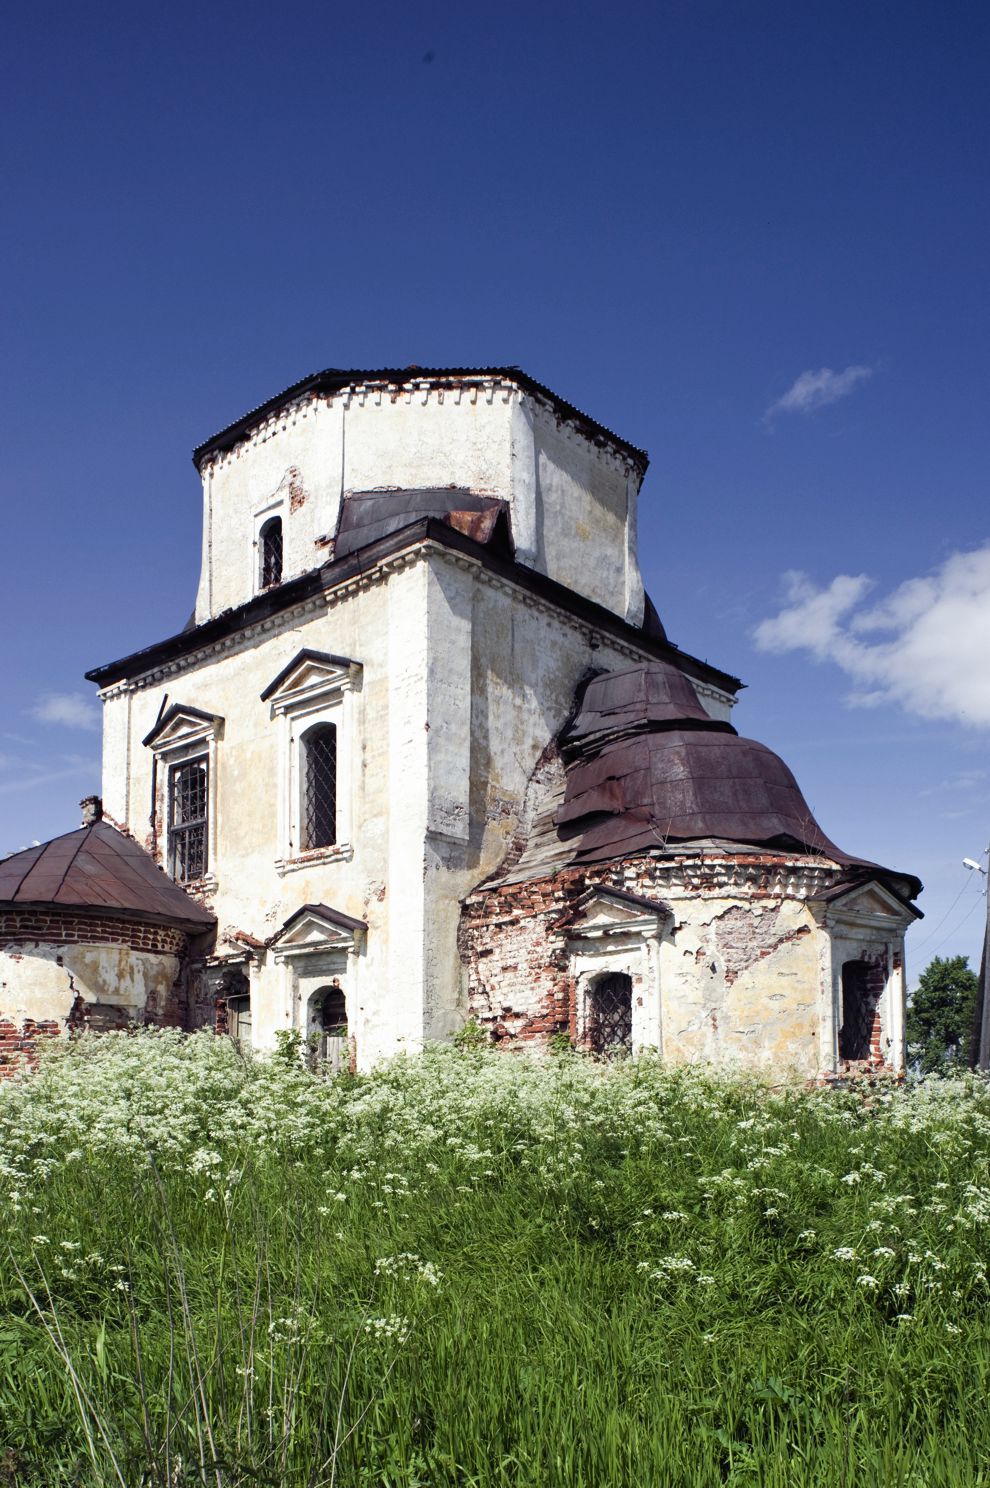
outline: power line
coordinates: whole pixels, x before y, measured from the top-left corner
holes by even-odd
[[[961,889],[942,918],[924,938],[911,946],[912,954],[924,946],[935,936],[951,915],[971,882],[969,874],[963,881]]]

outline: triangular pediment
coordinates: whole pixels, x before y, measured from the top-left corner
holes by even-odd
[[[556,921],[557,927],[565,929],[570,935],[599,935],[620,933],[624,931],[653,931],[662,922],[671,917],[672,910],[660,900],[652,900],[625,891],[602,887],[589,890]]]
[[[278,934],[270,944],[279,955],[335,950],[348,951],[355,949],[368,929],[365,922],[323,905],[306,905],[289,917]]]
[[[159,719],[152,730],[143,740],[143,744],[158,751],[192,742],[198,739],[218,738],[222,735],[224,722],[222,717],[188,705],[174,704]]]
[[[308,649],[300,651],[277,675],[261,694],[261,700],[271,703],[274,709],[292,702],[309,699],[327,692],[340,691],[352,686],[360,673],[362,664],[350,658]]]
[[[835,895],[832,899],[834,913],[843,917],[860,917],[871,920],[884,920],[903,924],[906,919],[920,917],[920,912],[911,905],[902,900],[879,881],[874,880],[864,884],[852,886],[846,892]]]

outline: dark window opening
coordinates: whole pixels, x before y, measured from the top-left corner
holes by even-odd
[[[208,764],[204,758],[172,766],[170,773],[168,853],[171,876],[178,882],[190,882],[201,878],[206,874],[208,865]]]
[[[839,1057],[845,1060],[864,1060],[870,1058],[872,1037],[877,1009],[882,988],[882,977],[878,968],[865,960],[844,962],[841,975],[842,995],[841,1024],[838,1037]]]
[[[275,517],[266,522],[262,527],[259,535],[261,554],[261,586],[264,589],[281,583],[283,563],[283,535],[281,518]]]
[[[336,788],[337,732],[333,724],[321,724],[310,730],[303,738],[303,823],[302,846],[305,850],[333,845],[336,841]]]
[[[348,1067],[350,1055],[345,994],[337,982],[321,988],[310,998],[310,1037],[314,1058],[326,1066],[329,1072],[336,1073]]]
[[[615,973],[599,977],[588,990],[588,1030],[590,1046],[593,1052],[604,1058],[621,1057],[632,1053],[632,983],[629,974]]]

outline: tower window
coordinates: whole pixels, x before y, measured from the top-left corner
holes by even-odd
[[[337,746],[337,730],[334,724],[318,724],[303,737],[303,849],[313,849],[336,844]]]
[[[208,839],[208,762],[204,757],[172,766],[169,779],[169,818],[168,851],[170,870],[174,879],[181,883],[200,879],[206,874],[208,865],[207,843]]]
[[[262,526],[259,534],[260,554],[260,580],[262,589],[273,587],[281,582],[283,565],[283,534],[281,517],[273,517]]]

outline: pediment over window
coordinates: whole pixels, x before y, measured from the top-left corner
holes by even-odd
[[[923,917],[921,913],[910,901],[901,898],[878,880],[871,880],[865,883],[840,885],[817,896],[828,903],[831,918],[858,919],[870,922],[887,922],[893,925]]]
[[[145,746],[159,752],[181,746],[214,740],[222,737],[225,718],[188,705],[174,704],[159,718],[152,730],[142,741]]]
[[[652,900],[626,891],[604,887],[596,887],[589,890],[554,921],[554,928],[564,930],[569,936],[595,938],[632,932],[655,933],[661,924],[674,916],[671,908],[661,900]]]
[[[355,951],[360,947],[367,930],[366,923],[323,904],[309,904],[301,907],[288,918],[279,932],[270,943],[277,959],[286,956],[302,955],[325,952],[330,950]]]
[[[362,668],[361,663],[346,657],[304,648],[278,674],[260,695],[262,701],[271,703],[273,713],[287,710],[297,703],[305,703],[324,694],[337,693],[351,689],[359,678]]]

